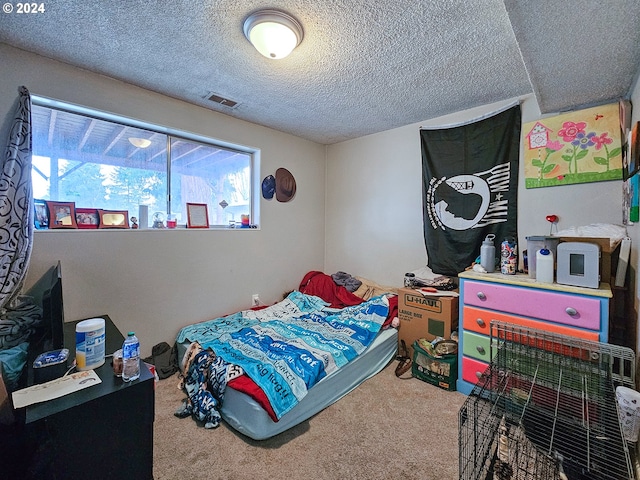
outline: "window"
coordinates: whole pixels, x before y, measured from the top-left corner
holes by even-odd
[[[257,151],[248,148],[229,145],[196,135],[147,124],[34,96],[32,100],[33,162],[32,174],[34,198],[64,202],[75,202],[76,208],[93,208],[113,210],[127,210],[130,216],[137,216],[139,205],[148,205],[150,228],[155,214],[159,212],[165,220],[170,214],[181,226],[187,222],[186,203],[207,203],[210,226],[221,227],[240,222],[241,215],[248,215],[253,223],[258,223],[253,206],[253,187],[255,183]]]

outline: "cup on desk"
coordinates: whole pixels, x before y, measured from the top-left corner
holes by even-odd
[[[120,377],[122,376],[123,366],[123,354],[122,349],[120,349],[115,352],[114,352],[112,361],[113,371],[115,376]]]

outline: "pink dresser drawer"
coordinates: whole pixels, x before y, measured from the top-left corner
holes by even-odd
[[[600,330],[600,323],[601,303],[599,299],[537,289],[521,288],[496,284],[468,281],[464,281],[464,287],[463,300],[465,304],[554,322],[594,330]]]
[[[471,384],[476,384],[482,375],[488,367],[488,363],[479,361],[465,356],[462,359],[462,376],[463,380]]]

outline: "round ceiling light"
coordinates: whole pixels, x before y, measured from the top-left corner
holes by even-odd
[[[273,59],[280,59],[285,57],[290,54],[292,50],[300,44],[303,38],[303,29],[299,22],[291,16],[283,12],[276,10],[262,10],[253,13],[246,18],[243,25],[243,30],[246,37],[263,56]]]
[[[151,145],[151,141],[147,139],[134,137],[131,137],[128,139],[131,144],[138,148],[139,148],[143,149],[148,147]]]

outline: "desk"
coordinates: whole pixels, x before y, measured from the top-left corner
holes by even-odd
[[[29,462],[34,472],[30,472],[28,478],[80,479],[112,479],[116,478],[153,479],[154,377],[142,361],[140,378],[127,384],[113,374],[110,358],[107,358],[104,365],[95,369],[102,383],[50,401],[25,407],[24,433],[32,440],[34,451]],[[105,320],[105,352],[109,355],[122,346],[124,337],[108,316],[102,316]],[[75,358],[75,327],[79,321],[65,323],[65,347],[70,350],[69,359]]]

